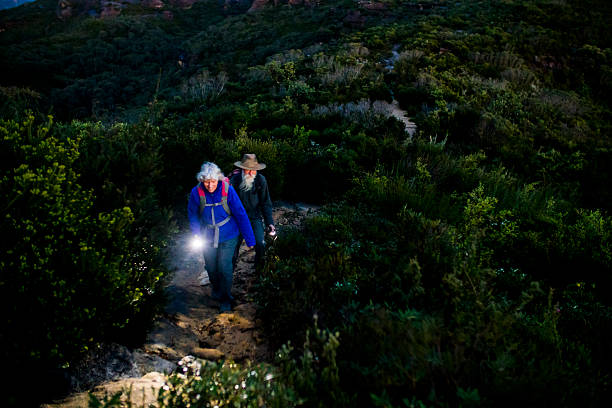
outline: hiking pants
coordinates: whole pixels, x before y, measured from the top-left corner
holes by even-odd
[[[259,219],[249,219],[250,223],[252,227],[255,238],[256,243],[255,248],[255,263],[257,267],[263,262],[264,256],[265,247],[264,234],[264,229],[262,221]],[[235,268],[238,258],[240,246],[243,239],[242,234],[238,238],[238,244],[236,247],[233,258],[233,263]]]
[[[204,249],[204,255],[206,267],[212,287],[212,297],[221,302],[228,302],[234,299],[231,293],[233,278],[233,255],[238,243],[238,236],[229,240],[223,242],[219,242],[218,248],[214,248],[210,242]]]

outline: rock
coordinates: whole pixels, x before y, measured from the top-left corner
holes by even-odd
[[[307,213],[311,212],[315,212],[319,210],[321,206],[307,204],[303,203],[296,203],[295,207],[298,211],[303,212],[307,212]]]
[[[164,4],[162,0],[143,0],[142,3],[141,3],[143,7],[145,7],[153,9],[160,9],[164,7]]]
[[[100,10],[99,18],[113,18],[120,15],[123,9],[129,4],[140,4],[144,7],[159,10],[165,7],[164,0],[59,0],[56,9],[56,13],[59,18],[64,19],[87,14],[95,18],[98,14],[98,10]],[[183,9],[189,9],[198,0],[169,0],[168,3],[175,7]],[[165,20],[172,20],[174,16],[172,12],[168,11],[164,11],[161,15]]]
[[[141,373],[147,373],[156,372],[168,374],[172,372],[177,368],[177,364],[162,358],[157,355],[152,355],[145,352],[141,350],[136,350],[133,354],[135,363]]]
[[[146,353],[155,354],[166,360],[172,360],[170,361],[178,360],[182,357],[177,351],[170,347],[163,344],[157,343],[151,344],[145,344],[144,349]]]
[[[175,7],[183,9],[190,9],[192,6],[197,0],[169,0],[169,4]]]
[[[248,10],[249,13],[257,11],[262,9],[266,6],[265,5],[269,3],[269,0],[254,0],[251,6]]]
[[[156,406],[158,392],[165,382],[165,377],[163,373],[151,372],[139,378],[129,378],[106,382],[96,387],[92,393],[99,399],[116,394],[127,389],[131,390],[128,402],[128,395],[124,393],[121,398],[122,404],[119,406]],[[63,400],[48,404],[41,405],[41,408],[80,408],[89,406],[89,392],[83,392],[73,395]]]
[[[122,377],[137,377],[142,375],[135,363],[134,357],[128,348],[124,346],[116,344],[102,345],[99,349],[92,352],[82,361],[76,366],[70,369],[70,376],[71,388],[77,391],[83,391],[103,382],[113,380]]]
[[[56,9],[56,14],[59,18],[64,19],[69,18],[75,16],[82,15],[89,12],[89,10],[93,10],[97,9],[100,5],[100,0],[59,0]]]
[[[309,7],[314,7],[320,4],[320,0],[253,0],[251,6],[247,12],[254,12],[260,10],[268,4],[272,2],[274,7],[281,5],[287,4],[291,6],[296,6],[301,5]],[[230,2],[236,0],[225,0],[226,6]]]
[[[224,353],[217,349],[211,348],[207,348],[195,347],[192,354],[200,358],[212,361],[216,361],[224,357]]]
[[[387,9],[387,5],[385,3],[381,2],[372,1],[366,0],[362,0],[358,2],[358,3],[361,7],[367,10],[374,11],[382,11]]]
[[[102,1],[101,4],[102,9],[100,13],[100,18],[113,18],[119,16],[123,7],[123,6],[120,2],[108,1]]]

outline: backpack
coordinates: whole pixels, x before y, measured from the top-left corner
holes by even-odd
[[[227,177],[222,180],[222,198],[221,202],[211,204],[207,204],[204,188],[201,182],[197,186],[200,199],[199,215],[202,215],[205,207],[212,207],[211,212],[213,224],[206,224],[207,229],[208,228],[214,229],[214,240],[213,242],[214,248],[218,248],[219,232],[219,228],[229,222],[231,215],[231,211],[228,204],[228,198],[227,200],[230,184],[229,180]],[[215,223],[214,211],[214,207],[218,206],[221,205],[227,214],[227,217],[218,223]]]

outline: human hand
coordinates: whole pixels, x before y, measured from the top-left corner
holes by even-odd
[[[253,249],[255,247],[253,246],[247,246],[247,250],[249,251]]]
[[[268,233],[271,237],[272,236],[276,235],[276,230],[274,225],[273,224],[269,224],[271,225],[268,225]]]

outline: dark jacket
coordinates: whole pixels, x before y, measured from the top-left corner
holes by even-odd
[[[258,172],[255,178],[252,190],[247,191],[243,191],[239,188],[242,181],[242,172],[237,173],[232,175],[230,180],[232,185],[237,193],[245,209],[250,220],[259,220],[264,219],[265,225],[275,225],[272,216],[272,205],[267,182],[264,176]]]

